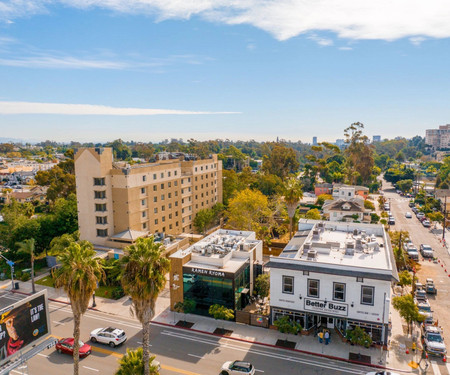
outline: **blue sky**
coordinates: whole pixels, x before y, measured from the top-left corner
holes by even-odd
[[[312,135],[328,142],[343,137],[343,129],[353,122],[359,121],[365,124],[367,135],[379,134],[385,137],[424,135],[426,129],[450,122],[450,3],[442,1],[397,0],[393,6],[390,1],[335,0],[270,0],[262,1],[194,0],[7,0],[0,3],[0,137],[65,141],[104,141],[119,138],[138,141],[157,141],[167,138],[213,139],[218,138],[272,140],[277,137],[311,142]]]

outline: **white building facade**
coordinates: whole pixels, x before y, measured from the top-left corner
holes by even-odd
[[[301,324],[304,329],[311,331],[323,328],[334,329],[344,337],[347,329],[359,326],[365,329],[371,336],[375,343],[387,343],[387,330],[389,319],[389,301],[391,294],[391,283],[399,280],[389,239],[382,226],[369,224],[326,222],[311,220],[300,220],[299,230],[288,244],[279,257],[271,257],[267,265],[270,269],[270,285],[272,322],[286,314]]]

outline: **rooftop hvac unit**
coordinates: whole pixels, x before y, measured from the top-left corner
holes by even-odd
[[[303,250],[307,250],[311,249],[311,243],[305,243],[303,247],[305,249]]]
[[[309,251],[308,249],[307,255],[307,259],[309,260],[316,259],[317,257],[317,251],[315,250],[310,249]]]
[[[358,229],[355,228],[353,231],[353,235],[358,235]]]
[[[354,243],[346,243],[345,255],[354,255],[355,251],[354,247]]]

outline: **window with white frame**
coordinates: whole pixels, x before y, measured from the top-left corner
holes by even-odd
[[[374,289],[376,288],[369,286],[361,286],[361,304],[364,305],[374,305]]]
[[[283,282],[282,289],[283,293],[293,294],[294,292],[294,277],[290,276],[283,276],[282,279],[282,284]]]
[[[346,285],[343,283],[334,282],[333,285],[333,300],[337,301],[341,301],[344,302],[345,300],[345,293]]]
[[[313,297],[318,298],[319,296],[319,287],[320,283],[319,280],[313,279],[308,279],[308,286],[307,293],[308,297]]]

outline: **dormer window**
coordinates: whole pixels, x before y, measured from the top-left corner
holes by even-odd
[[[351,205],[347,203],[346,203],[342,205],[342,210],[349,210],[351,209]]]

